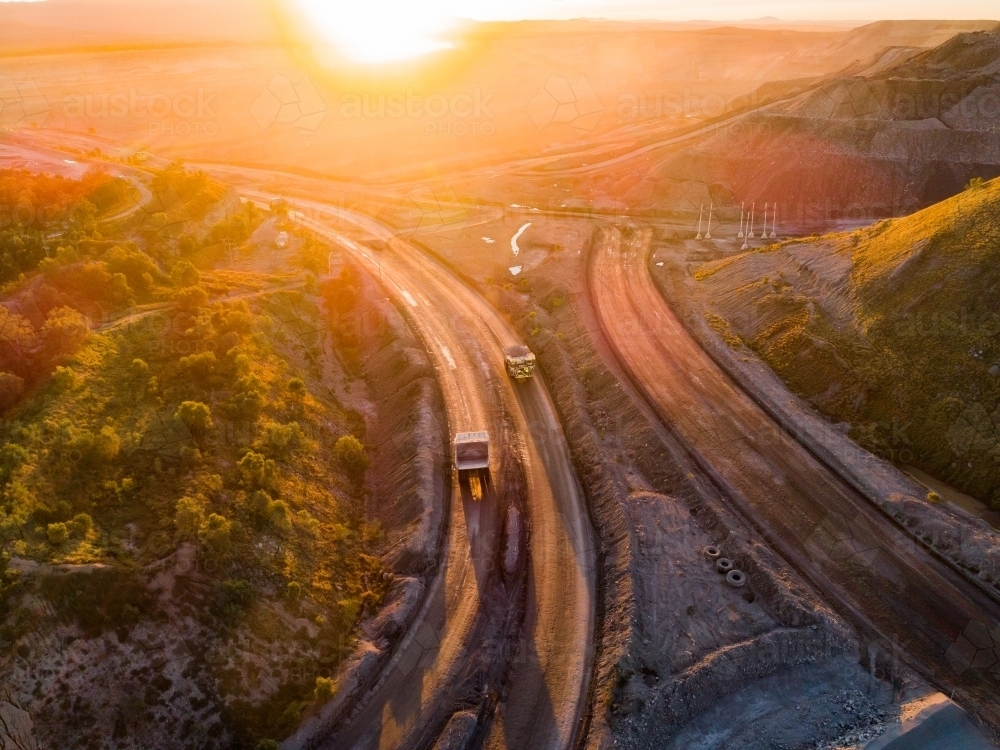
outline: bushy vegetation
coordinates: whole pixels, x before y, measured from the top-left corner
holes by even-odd
[[[357,422],[319,388],[318,330],[328,322],[318,303],[297,291],[249,292],[234,300],[221,298],[243,280],[231,274],[225,284],[197,252],[220,240],[244,241],[263,218],[259,210],[245,208],[222,219],[212,206],[220,194],[209,178],[174,165],[154,177],[154,193],[175,195],[187,213],[180,233],[150,234],[148,226],[125,223],[105,233],[64,233],[60,245],[0,301],[0,501],[0,653],[38,625],[39,611],[17,606],[19,591],[30,599],[27,583],[8,571],[10,558],[68,566],[70,572],[42,576],[40,592],[63,622],[75,623],[88,638],[111,629],[124,633],[141,622],[166,618],[148,585],[150,568],[176,556],[194,559],[198,575],[215,581],[210,595],[190,594],[191,613],[227,643],[296,641],[287,658],[323,647],[322,668],[330,673],[349,650],[358,620],[380,604],[391,581],[373,551],[381,531],[365,522],[362,496],[367,457]],[[286,735],[317,696],[316,672],[295,664],[291,676],[261,704],[241,698],[228,703],[224,719],[243,747]],[[326,303],[338,320],[351,315],[359,291],[349,271],[326,290]],[[222,697],[241,695],[250,674],[224,662],[215,673]],[[336,337],[358,372],[357,342],[346,329]],[[288,621],[311,623],[290,633]]]
[[[63,239],[78,242],[94,235],[98,216],[120,205],[131,193],[131,188],[125,180],[111,177],[104,172],[90,171],[80,181],[17,170],[0,170],[0,285],[15,279],[20,275],[32,272],[44,258],[53,256]]]
[[[1000,510],[1000,180],[974,182],[966,192],[908,217],[879,223],[859,231],[808,240],[851,255],[850,295],[853,302],[853,325],[837,328],[810,300],[776,292],[767,299],[774,322],[747,342],[797,391],[833,418],[852,424],[852,436],[864,446],[895,462],[912,464]]]

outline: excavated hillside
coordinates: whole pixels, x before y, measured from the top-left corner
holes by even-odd
[[[961,194],[903,219],[886,220],[862,230],[772,245],[701,265],[694,272],[699,295],[718,324],[758,353],[792,388],[833,419],[851,425],[851,435],[864,446],[896,462],[913,466],[1000,510],[1000,214],[1000,180],[974,184]]]
[[[933,49],[919,51],[911,47],[891,49],[866,63],[855,65],[808,91],[768,107],[680,153],[660,168],[661,176],[672,180],[695,180],[727,186],[736,201],[778,201],[784,216],[791,219],[820,212],[828,219],[841,215],[868,216],[899,215],[944,199],[960,191],[974,177],[989,179],[1000,173],[1000,25],[990,30],[958,34]]]

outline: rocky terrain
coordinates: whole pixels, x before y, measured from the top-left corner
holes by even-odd
[[[905,49],[887,61],[872,60],[848,75],[833,75],[807,92],[768,107],[671,158],[659,169],[660,176],[674,180],[696,180],[724,186],[736,201],[778,201],[782,217],[795,220],[818,211],[823,218],[896,216],[954,195],[974,177],[990,179],[1000,173],[1000,138],[995,127],[1000,110],[1000,31],[995,29],[962,33],[930,50]]]

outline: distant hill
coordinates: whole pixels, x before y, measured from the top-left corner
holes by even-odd
[[[1000,28],[958,34],[933,49],[921,51],[913,43],[947,34],[949,28],[929,27],[919,32],[894,33],[891,25],[877,24],[847,33],[837,44],[861,50],[870,39],[897,40],[907,46],[892,48],[847,68],[847,75],[832,76],[805,93],[765,108],[738,129],[727,129],[680,154],[662,168],[665,177],[724,183],[738,200],[777,201],[788,206],[787,217],[812,207],[827,214],[898,215],[954,195],[973,177],[991,178],[1000,174]]]
[[[702,265],[695,274],[708,305],[747,345],[760,354],[792,388],[834,419],[852,424],[852,436],[872,450],[894,460],[912,464],[1000,510],[1000,180],[993,180],[903,219],[887,220],[862,230],[785,243]]]
[[[43,2],[0,2],[0,43],[6,55],[15,51],[73,47],[202,42],[257,43],[275,41],[278,36],[267,0],[46,0]]]

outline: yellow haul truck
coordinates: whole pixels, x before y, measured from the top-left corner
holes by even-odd
[[[485,431],[457,433],[454,440],[454,455],[455,465],[460,480],[467,477],[473,499],[478,500],[482,498],[482,480],[480,473],[489,469],[489,434]]]
[[[532,377],[536,362],[535,356],[526,346],[520,345],[509,346],[504,349],[504,355],[505,367],[510,377],[516,380],[520,383]]]

